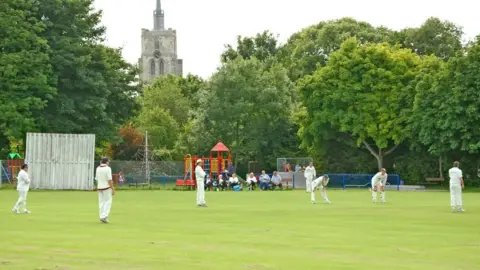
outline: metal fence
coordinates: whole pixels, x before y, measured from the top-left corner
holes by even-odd
[[[16,178],[16,176],[20,170],[20,167],[21,165],[8,168],[7,160],[0,160],[0,186],[3,184],[8,184],[12,183],[12,179]]]
[[[331,188],[347,189],[348,188],[371,188],[371,180],[375,174],[328,174],[329,178],[329,182],[328,186]],[[298,189],[304,189],[306,186],[306,180],[303,172],[280,172],[279,175],[284,179],[288,178],[293,180],[292,181],[293,188]],[[387,183],[392,186],[396,186],[396,189],[399,190],[401,185],[403,185],[403,182],[398,174],[389,174],[387,179]],[[259,177],[260,173],[255,176]],[[322,175],[317,175],[318,177]]]
[[[164,185],[174,183],[176,179],[184,179],[184,161],[149,161],[149,168],[151,183],[154,184],[162,184]],[[122,161],[114,160],[109,163],[113,174],[118,175],[121,171],[125,176],[125,183],[133,183],[136,181],[146,178],[146,162],[138,161]],[[18,170],[14,170],[7,168],[7,164],[6,160],[0,160],[0,185],[11,183],[12,179],[16,178],[16,174],[18,174]],[[100,161],[95,161],[94,170],[100,163]]]
[[[313,162],[313,159],[309,157],[296,157],[294,158],[277,158],[277,171],[280,172],[296,172],[301,170],[308,166],[310,162]]]
[[[175,183],[175,179],[184,179],[184,161],[149,161],[147,167],[147,163],[143,161],[122,161],[114,160],[110,162],[110,166],[114,175],[121,173],[125,176],[125,184],[129,184],[137,182],[146,182],[147,176],[149,172],[150,184],[160,184],[165,185]],[[99,164],[101,161],[95,161],[95,164]]]
[[[150,183],[167,186],[171,185],[175,185],[176,180],[184,178],[184,161],[150,161],[149,165],[150,169]],[[125,185],[132,184],[146,178],[145,166],[145,162],[139,161],[120,161],[115,160],[110,162],[113,173],[117,175],[121,172],[125,175]],[[329,187],[342,189],[355,188],[369,188],[371,184],[371,179],[375,174],[328,174],[330,179],[329,183]],[[305,189],[305,178],[303,172],[282,172],[278,174],[283,178],[292,178],[292,183],[294,189]],[[2,184],[9,183],[10,175],[9,177],[5,159],[0,162],[0,177]],[[389,174],[387,181],[391,186],[396,186],[398,191],[403,182],[398,174]],[[95,165],[99,165],[99,161],[95,161]],[[257,177],[261,174],[256,174]]]

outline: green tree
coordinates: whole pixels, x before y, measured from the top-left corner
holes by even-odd
[[[445,133],[440,134],[430,133],[434,130],[438,131],[442,127],[446,128],[449,124],[448,121],[456,121],[450,118],[445,118],[444,110],[448,108],[452,92],[453,76],[448,63],[443,62],[440,58],[432,55],[424,57],[421,66],[421,71],[413,83],[416,88],[414,104],[410,122],[410,126],[412,137],[410,141],[411,148],[420,149],[426,147],[427,152],[439,158],[438,168],[439,176],[443,178],[442,159],[451,149],[448,144],[448,139],[444,137]]]
[[[45,39],[40,36],[45,29],[45,23],[34,16],[40,7],[40,3],[35,1],[13,0],[0,1],[0,122],[0,149],[8,150],[9,138],[23,138],[26,132],[35,131],[40,112],[44,109],[48,102],[52,100],[56,94],[56,89],[52,86],[55,82],[52,77],[52,69],[49,56],[49,47]]]
[[[418,73],[419,57],[408,49],[401,49],[397,46],[393,47],[385,43],[379,44],[362,44],[355,38],[350,38],[342,44],[341,48],[330,55],[327,66],[319,69],[311,76],[307,76],[299,84],[299,88],[303,95],[310,123],[313,127],[313,131],[318,134],[323,131],[314,129],[329,124],[339,131],[347,134],[355,140],[358,145],[364,145],[377,160],[379,168],[383,167],[383,158],[391,153],[403,142],[409,137],[407,126],[410,115],[413,93],[411,82]]]
[[[428,59],[428,66],[422,74],[417,85],[413,118],[412,123],[417,134],[420,142],[427,146],[429,151],[437,156],[450,151],[463,151],[469,153],[478,153],[480,149],[480,132],[478,128],[480,121],[478,92],[479,92],[478,82],[480,78],[480,41],[478,37],[467,49],[466,54],[451,58],[446,65],[433,58]]]
[[[226,45],[224,51],[221,56],[221,61],[224,63],[231,60],[241,57],[244,59],[250,59],[254,57],[261,61],[265,61],[271,57],[275,57],[278,50],[278,36],[277,36],[267,30],[257,34],[253,37],[247,37],[237,36],[237,44],[235,48],[231,45]]]
[[[195,108],[199,106],[197,97],[196,99],[196,94],[202,89],[205,87],[206,82],[200,77],[196,75],[190,74],[189,74],[185,77],[178,77],[178,85],[180,88],[184,97],[188,99],[191,108]]]
[[[148,131],[151,144],[158,150],[162,149],[173,150],[176,144],[177,139],[182,128],[189,121],[189,100],[182,94],[181,82],[185,82],[182,78],[172,75],[157,77],[150,85],[146,86],[143,92],[143,96],[138,100],[142,107],[136,122],[136,126],[143,131]]]
[[[172,75],[158,77],[149,85],[144,88],[143,96],[139,100],[142,105],[141,113],[143,113],[157,107],[162,108],[174,118],[180,126],[185,124],[188,120],[189,102],[182,92],[182,88],[180,86],[180,81],[179,77]]]
[[[366,22],[358,21],[351,18],[344,18],[336,20],[323,21],[315,25],[306,28],[294,34],[290,37],[285,45],[281,47],[278,54],[281,62],[289,71],[290,78],[295,82],[306,75],[311,74],[319,67],[325,66],[329,59],[329,55],[333,52],[339,49],[342,42],[351,37],[357,37],[360,43],[375,42],[394,42],[394,32],[383,27],[376,28]]]
[[[397,34],[397,39],[405,48],[409,48],[420,55],[434,55],[442,59],[447,60],[451,57],[455,56],[457,52],[463,49],[462,42],[462,37],[464,33],[462,27],[448,21],[443,21],[434,17],[430,17],[418,28],[410,28],[404,29]]]
[[[250,59],[237,58],[223,65],[212,77],[205,90],[199,91],[200,106],[192,130],[192,134],[195,141],[190,143],[201,152],[207,153],[218,140],[222,140],[232,151],[233,159],[236,164],[254,159],[258,161],[261,166],[275,167],[277,157],[282,155],[282,150],[291,147],[290,142],[285,140],[289,135],[291,123],[292,105],[291,98],[294,87],[287,75],[286,71],[280,64],[267,68],[266,64],[254,58]]]
[[[136,68],[128,63],[122,58],[120,50],[106,47],[100,44],[103,39],[105,29],[100,24],[101,12],[93,11],[93,0],[73,0],[69,1],[41,0],[39,9],[36,13],[37,19],[41,19],[46,26],[41,36],[48,41],[51,49],[49,52],[58,94],[48,105],[41,115],[43,120],[40,125],[42,132],[80,133],[96,133],[98,142],[107,141],[118,138],[118,128],[129,119],[138,107],[135,99],[139,92],[138,82],[136,78],[138,72]]]
[[[158,152],[163,152],[164,150],[168,150],[173,149],[178,136],[179,130],[179,125],[169,112],[163,108],[158,106],[151,107],[147,110],[145,106],[143,106],[141,114],[135,119],[135,124],[139,131],[143,132],[148,131],[149,145],[152,145],[154,149]]]

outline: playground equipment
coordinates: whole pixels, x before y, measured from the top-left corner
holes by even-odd
[[[206,173],[210,176],[211,179],[217,179],[219,174],[225,171],[227,167],[229,162],[231,162],[231,154],[229,149],[220,141],[210,150],[210,157],[204,157],[192,156],[188,154],[184,156],[184,179],[177,179],[176,186],[191,187],[195,187],[195,177],[194,170],[198,159],[202,159],[202,167]]]
[[[211,149],[210,154],[210,162],[211,166],[210,171],[210,178],[215,180],[214,176],[218,177],[218,175],[225,171],[227,167],[229,162],[231,162],[231,157],[230,150],[220,141]],[[213,157],[213,153],[217,153],[216,158]],[[227,157],[225,159],[225,155],[226,153]]]
[[[20,170],[22,165],[24,164],[24,161],[20,155],[21,154],[15,153],[11,153],[8,155],[7,162],[7,176],[10,180],[11,178],[11,183],[14,184],[14,181],[16,176]]]

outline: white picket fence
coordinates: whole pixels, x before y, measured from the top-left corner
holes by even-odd
[[[76,190],[92,190],[94,187],[94,168],[95,138],[95,134],[63,134],[41,133],[27,133],[25,162],[29,167],[29,173],[31,180],[31,189],[50,189],[57,190],[61,189]]]

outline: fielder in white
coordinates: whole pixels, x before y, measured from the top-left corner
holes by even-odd
[[[324,202],[329,204],[331,203],[328,198],[326,194],[326,188],[329,181],[329,177],[328,175],[325,175],[321,176],[312,181],[311,188],[312,188],[311,193],[311,200],[314,205],[316,202],[315,195],[315,191],[316,189],[320,189],[322,197],[323,197],[324,201]]]
[[[197,189],[197,193],[196,200],[197,206],[202,207],[207,207],[205,199],[205,194],[204,183],[206,174],[201,165],[202,161],[201,159],[198,159],[196,163],[197,165],[195,169],[195,174]]]
[[[11,211],[17,214],[18,214],[21,208],[23,207],[23,213],[27,214],[32,213],[26,208],[27,202],[27,197],[29,189],[30,181],[28,173],[28,166],[27,164],[23,164],[17,178],[18,179],[17,184],[18,199],[15,205]]]
[[[459,168],[459,162],[455,161],[452,168],[449,170],[450,186],[450,190],[451,206],[452,212],[458,211],[459,212],[464,212],[462,198],[462,189],[464,189],[464,184],[462,172]]]
[[[377,195],[378,187],[380,187],[380,192],[381,202],[384,203],[386,202],[385,196],[385,192],[384,188],[386,184],[388,175],[387,176],[386,169],[382,167],[381,171],[376,174],[375,175],[371,180],[372,192],[372,197],[373,203],[377,203]]]
[[[97,167],[96,172],[95,179],[97,182],[97,186],[99,202],[100,221],[104,223],[108,223],[109,221],[108,219],[110,212],[112,204],[112,196],[115,195],[115,190],[113,184],[112,172],[109,166],[109,158],[102,158],[100,166]]]
[[[312,182],[313,180],[316,176],[316,171],[314,165],[313,167],[313,162],[310,162],[308,167],[305,168],[304,174],[306,181],[306,191],[308,192],[312,192]]]

